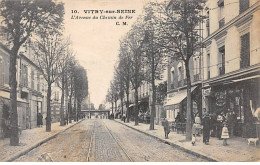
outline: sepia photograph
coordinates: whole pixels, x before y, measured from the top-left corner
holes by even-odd
[[[260,162],[260,11],[260,0],[0,0],[0,162],[33,162],[62,163],[66,162],[111,163],[120,162],[191,163],[198,162]]]

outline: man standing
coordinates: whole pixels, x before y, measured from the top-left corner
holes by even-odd
[[[164,118],[162,122],[163,128],[164,126],[165,139],[168,139],[168,135],[170,132],[169,128],[169,124],[168,120]]]
[[[227,120],[228,124],[227,122],[228,125],[229,135],[231,138],[234,134],[234,128],[236,120],[236,117],[234,111],[232,111],[229,109],[228,108]]]
[[[202,120],[203,130],[203,144],[204,142],[207,146],[209,142],[210,132],[210,117],[208,113],[206,111],[206,113]]]

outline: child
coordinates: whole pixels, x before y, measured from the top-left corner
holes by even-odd
[[[196,135],[194,133],[192,136],[192,144],[194,147],[196,139]]]
[[[228,145],[227,142],[228,137],[229,139],[229,134],[227,126],[227,124],[228,123],[224,122],[224,127],[223,125],[221,137],[224,141],[223,142],[224,147],[225,146]]]
[[[194,147],[196,139],[197,131],[196,123],[194,123],[192,127],[192,144]]]

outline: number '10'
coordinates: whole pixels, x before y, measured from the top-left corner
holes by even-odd
[[[71,10],[73,14],[74,13],[78,13],[78,11],[76,10]]]

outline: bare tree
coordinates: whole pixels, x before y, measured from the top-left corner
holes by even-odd
[[[17,95],[16,66],[16,62],[18,53],[20,48],[22,44],[24,44],[31,34],[37,27],[50,23],[54,26],[58,27],[62,21],[64,13],[64,8],[62,3],[57,4],[50,0],[43,1],[37,0],[2,0],[0,5],[1,15],[3,19],[3,24],[1,28],[1,33],[7,33],[9,37],[7,40],[10,42],[11,48],[10,62],[9,73],[10,73],[9,78],[11,90],[10,93],[11,106],[10,108],[11,112],[10,114],[11,128],[10,145],[19,145],[18,128],[17,102]]]
[[[164,50],[165,48],[156,43],[160,43],[163,38],[160,37],[160,33],[158,25],[158,17],[157,19],[158,13],[153,9],[157,6],[153,4],[155,3],[150,3],[145,7],[145,11],[144,22],[143,22],[145,30],[145,37],[143,46],[144,54],[143,52],[144,59],[144,63],[146,67],[146,80],[151,83],[152,87],[152,98],[151,115],[150,126],[150,130],[154,130],[155,107],[156,101],[156,89],[155,80],[159,80],[161,76],[162,72],[166,65],[166,60]]]
[[[51,105],[50,107],[51,99],[51,93],[52,89],[51,85],[56,81],[59,76],[60,72],[60,69],[63,61],[62,61],[64,54],[65,51],[69,43],[68,42],[63,40],[61,35],[55,31],[50,30],[46,29],[41,29],[38,34],[37,38],[34,38],[35,40],[32,47],[34,51],[35,55],[35,60],[36,62],[43,74],[43,76],[47,83],[48,88],[47,95],[47,108],[46,127],[46,131],[49,132],[51,131]]]
[[[130,60],[129,58],[131,65],[130,69],[131,77],[130,82],[134,89],[135,107],[134,105],[135,111],[134,115],[135,121],[135,125],[138,125],[139,121],[138,116],[139,112],[138,101],[138,88],[141,86],[144,79],[144,71],[142,53],[142,48],[144,40],[144,34],[142,22],[141,18],[139,18],[133,25],[131,30],[128,34],[126,38],[126,43],[131,53]]]
[[[174,60],[179,61],[183,61],[185,65],[187,82],[187,101],[186,124],[186,140],[191,140],[191,128],[192,124],[191,115],[192,113],[191,86],[190,72],[189,65],[191,57],[195,55],[199,50],[201,46],[200,40],[201,36],[200,37],[199,33],[198,25],[203,21],[205,17],[201,15],[203,8],[204,3],[205,5],[206,0],[170,0],[169,4],[163,3],[157,4],[158,8],[158,12],[162,13],[161,19],[159,22],[161,34],[161,37],[165,39],[159,44],[163,47],[167,49],[169,54]]]
[[[61,57],[60,66],[59,70],[60,70],[59,76],[57,80],[57,83],[62,92],[61,96],[61,100],[60,117],[60,124],[62,127],[65,123],[64,110],[65,94],[67,99],[68,95],[68,87],[69,75],[68,77],[69,72],[70,62],[74,59],[73,52],[72,50],[66,49],[63,56]],[[66,110],[66,115],[67,117],[68,113]]]
[[[84,99],[85,99],[88,94],[88,79],[86,70],[81,66],[80,65],[76,65],[74,72],[74,83],[73,81],[75,93],[75,98],[77,106],[76,113],[76,118],[77,122],[80,116],[79,114],[81,111],[81,104]]]
[[[129,110],[129,93],[130,87],[131,71],[130,73],[131,64],[130,57],[131,59],[131,54],[129,50],[129,49],[124,41],[120,43],[120,52],[119,57],[118,72],[117,72],[123,84],[122,85],[123,88],[126,95],[126,106],[127,110],[126,112],[127,122],[129,122],[130,113]]]

